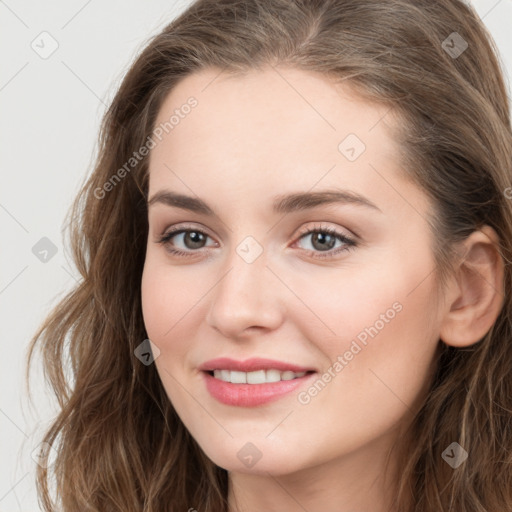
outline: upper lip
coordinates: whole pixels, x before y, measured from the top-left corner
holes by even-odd
[[[242,361],[239,361],[224,357],[207,361],[198,368],[203,371],[211,371],[221,369],[227,370],[248,372],[266,369],[276,369],[280,371],[292,371],[296,373],[311,371],[315,371],[314,369],[293,364],[281,361],[263,358],[253,358]]]

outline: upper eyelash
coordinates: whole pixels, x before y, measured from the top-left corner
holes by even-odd
[[[300,232],[296,240],[300,240],[304,236],[316,233],[326,233],[331,235],[343,242],[346,246],[326,251],[322,255],[322,251],[305,250],[309,253],[313,253],[318,258],[326,258],[333,257],[340,252],[351,249],[357,246],[356,241],[331,227],[316,227],[308,228]],[[177,228],[169,231],[160,237],[156,242],[164,244],[168,243],[173,236],[186,232],[197,232],[209,237],[209,235],[200,229],[192,228]],[[168,249],[170,253],[180,256],[192,256],[196,253],[201,251],[202,249],[185,251],[179,249],[169,248]]]

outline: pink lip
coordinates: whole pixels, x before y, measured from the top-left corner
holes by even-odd
[[[265,369],[276,369],[280,371],[292,371],[296,373],[306,371],[316,371],[315,369],[300,366],[280,361],[262,358],[253,358],[242,361],[238,361],[228,358],[223,357],[207,361],[200,366],[199,369],[205,371],[212,371],[218,369],[224,369],[232,371],[242,371],[247,372]]]
[[[238,361],[228,358],[217,358],[204,363],[199,367],[205,380],[206,387],[213,398],[224,404],[245,407],[253,407],[274,401],[293,391],[310,379],[317,372],[313,369],[275,360],[260,358],[253,358],[243,361]],[[306,372],[310,372],[302,377],[291,380],[260,384],[233,384],[217,379],[208,373],[219,369],[248,372],[266,369],[275,369],[281,371]]]
[[[308,373],[302,377],[286,381],[280,381],[272,383],[256,384],[236,384],[230,383],[217,379],[205,371],[202,374],[209,392],[212,396],[220,402],[227,405],[246,407],[253,407],[274,401],[295,390],[313,377],[316,373]]]

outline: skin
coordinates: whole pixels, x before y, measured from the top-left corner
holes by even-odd
[[[425,218],[431,206],[422,190],[400,176],[399,151],[391,132],[395,120],[388,108],[363,101],[345,84],[337,85],[318,75],[288,68],[269,68],[234,77],[210,68],[184,78],[165,99],[156,123],[164,122],[193,95],[199,104],[150,151],[149,198],[163,189],[201,198],[217,213],[218,218],[158,203],[149,206],[147,252],[141,287],[144,320],[148,336],[161,352],[154,362],[169,399],[186,427],[212,462],[229,471],[231,511],[323,510],[327,512],[384,511],[391,509],[391,486],[396,468],[393,444],[403,442],[403,432],[426,393],[441,340],[459,346],[477,341],[493,323],[501,306],[499,293],[502,268],[490,244],[496,238],[491,229],[473,234],[463,248],[469,265],[476,250],[480,279],[468,279],[463,271],[449,284],[441,301],[435,301],[434,259],[431,248],[433,237]],[[235,407],[219,403],[208,393],[197,366],[212,358],[224,356],[242,360],[252,357],[267,357],[317,369],[320,377],[367,327],[373,326],[396,302],[402,307],[308,404],[301,404],[295,391],[274,402],[256,407]],[[282,215],[272,212],[271,201],[278,194],[335,189],[352,190],[372,201],[381,211],[354,204],[331,204]],[[322,248],[300,230],[330,227],[358,242],[356,246],[322,260]],[[189,257],[173,255],[157,240],[173,226],[202,231],[208,236],[195,247],[179,233],[166,245],[193,254]],[[348,134],[356,134],[367,148],[355,161],[349,161],[337,148]],[[247,236],[253,236],[264,252],[249,264],[235,250]],[[250,441],[262,455],[250,469],[236,455]],[[331,253],[344,244],[338,240]]]

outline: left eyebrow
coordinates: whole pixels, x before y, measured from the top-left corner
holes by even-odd
[[[336,203],[341,204],[352,204],[362,206],[382,212],[379,207],[367,198],[355,192],[344,190],[326,190],[325,191],[298,193],[278,196],[274,199],[273,210],[277,213],[291,213],[289,212],[311,209],[317,206]]]
[[[382,213],[381,209],[367,198],[354,192],[345,190],[327,190],[315,192],[303,192],[277,196],[274,199],[272,206],[273,211],[280,214],[311,209],[322,205],[338,203],[339,204],[352,204],[369,208]],[[148,207],[157,203],[159,203],[205,215],[219,217],[208,204],[199,198],[176,193],[168,190],[162,190],[155,193],[151,199],[147,203]]]

